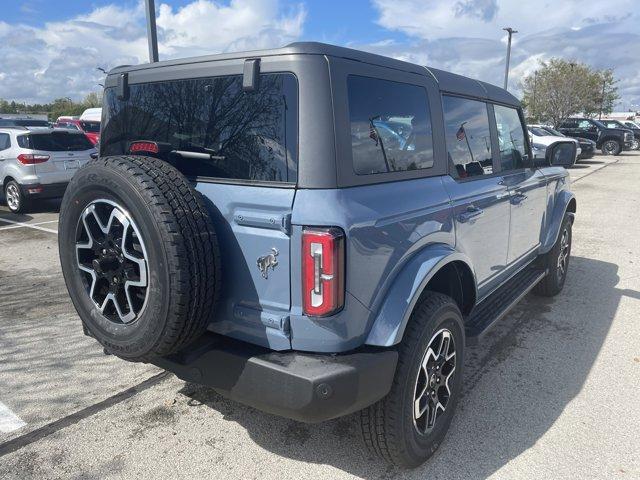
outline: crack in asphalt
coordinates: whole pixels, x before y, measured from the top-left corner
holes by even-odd
[[[93,404],[78,411],[42,426],[34,430],[17,437],[4,443],[0,444],[0,457],[14,452],[20,449],[55,433],[69,426],[73,425],[102,411],[124,401],[145,390],[160,383],[171,375],[168,371],[163,371],[127,389],[117,393],[100,402]]]

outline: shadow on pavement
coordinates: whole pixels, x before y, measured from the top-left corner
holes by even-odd
[[[3,197],[0,203],[0,219],[6,218],[13,221],[26,222],[34,218],[29,214],[38,213],[59,213],[62,200],[61,198],[36,200],[31,203],[26,213],[17,214],[10,211],[6,205]]]
[[[412,471],[399,470],[389,466],[367,453],[357,433],[353,416],[315,425],[309,425],[268,415],[227,400],[212,390],[187,383],[180,393],[189,396],[194,404],[204,404],[222,413],[226,420],[237,422],[245,428],[253,440],[263,448],[280,456],[300,461],[331,465],[353,475],[366,478],[485,478],[533,446],[558,419],[567,405],[580,392],[606,337],[622,296],[640,297],[640,292],[615,288],[619,280],[617,264],[573,256],[564,292],[553,299],[529,296],[510,313],[479,347],[468,348],[462,399],[448,435],[440,449],[425,465]]]

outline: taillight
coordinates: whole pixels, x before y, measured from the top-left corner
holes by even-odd
[[[345,259],[344,246],[344,233],[338,228],[304,228],[302,238],[302,279],[303,313],[310,316],[327,316],[335,313],[344,306],[344,279],[345,275],[344,268]]]
[[[153,153],[157,154],[159,151],[159,147],[156,142],[148,141],[133,141],[129,146],[129,152],[132,153],[141,153],[139,152]]]
[[[48,161],[50,157],[48,155],[32,154],[19,154],[16,159],[21,163],[25,165],[31,165],[41,163]]]

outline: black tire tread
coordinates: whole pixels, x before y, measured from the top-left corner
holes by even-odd
[[[407,466],[403,460],[405,452],[402,451],[402,442],[393,429],[389,428],[389,424],[393,422],[396,414],[401,411],[401,396],[392,394],[401,390],[403,382],[412,366],[410,362],[413,348],[412,340],[417,341],[426,327],[435,312],[446,306],[453,305],[458,308],[453,299],[441,293],[426,291],[414,311],[404,333],[404,339],[398,347],[398,362],[395,375],[390,394],[371,406],[360,411],[359,418],[360,433],[367,448],[374,454],[380,457],[389,463],[399,466]]]
[[[193,341],[205,331],[218,300],[221,287],[220,256],[215,230],[200,194],[194,190],[183,175],[167,162],[152,157],[130,156],[110,156],[91,160],[84,168],[100,167],[121,175],[125,180],[136,184],[152,215],[158,223],[166,253],[170,278],[168,319],[161,335],[148,354],[134,360],[147,360],[149,356],[166,356],[179,350]],[[103,345],[111,352],[124,358],[131,357],[131,353],[104,340]]]

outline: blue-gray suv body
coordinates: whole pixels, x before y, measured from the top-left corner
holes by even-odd
[[[460,390],[465,342],[475,341],[529,291],[548,296],[558,294],[566,278],[576,204],[565,168],[575,157],[575,142],[558,140],[543,159],[533,159],[519,101],[501,88],[457,75],[359,51],[316,43],[296,43],[281,49],[219,55],[113,69],[105,84],[100,156],[76,173],[63,200],[60,223],[60,256],[68,289],[88,335],[94,336],[109,352],[126,359],[149,361],[176,373],[182,379],[209,385],[227,396],[272,413],[312,423],[358,411],[366,445],[392,463],[417,466],[432,454],[447,430]]]

